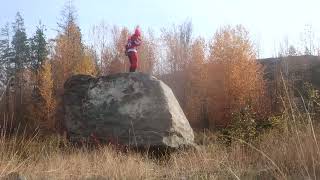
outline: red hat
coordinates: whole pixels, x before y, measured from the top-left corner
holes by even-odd
[[[136,27],[134,35],[135,34],[137,36],[141,36],[141,31],[139,27]]]

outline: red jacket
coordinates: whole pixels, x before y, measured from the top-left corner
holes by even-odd
[[[131,36],[128,40],[126,47],[126,53],[131,52],[137,52],[137,47],[141,45],[142,41],[140,37],[141,36],[138,36],[135,34]]]

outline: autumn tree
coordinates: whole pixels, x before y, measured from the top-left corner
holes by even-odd
[[[114,73],[125,72],[128,65],[127,59],[124,53],[125,50],[124,47],[128,37],[129,36],[127,27],[121,28],[114,26],[111,28],[104,23],[94,26],[91,33],[93,38],[92,46],[95,50],[97,55],[97,66],[99,69],[99,75],[105,75]]]
[[[81,74],[90,75],[94,76],[97,75],[97,65],[95,59],[95,53],[90,49],[86,48],[84,51],[84,55],[83,56],[79,61],[74,68],[74,73],[77,74]]]
[[[52,77],[51,64],[48,60],[44,60],[41,64],[37,71],[38,71],[38,76],[39,74],[37,81],[38,81],[37,92],[37,99],[33,101],[33,103],[30,107],[30,119],[33,121],[34,125],[40,127],[40,130],[55,130],[56,121],[54,116],[56,108],[56,102],[55,98],[53,94],[53,81]]]
[[[188,65],[192,62],[191,55],[190,51],[192,42],[192,22],[187,21],[178,26],[174,26],[171,28],[162,30],[162,40],[164,44],[162,46],[164,51],[164,55],[166,60],[161,62],[161,63],[165,64],[163,75],[161,78],[163,80],[170,86],[178,99],[181,106],[185,109],[186,101],[186,88],[188,80],[187,79],[187,69]]]
[[[166,52],[165,54],[166,56],[168,67],[167,73],[173,73],[181,71],[183,71],[190,61],[190,49],[192,41],[192,26],[191,22],[187,21],[182,24],[178,26],[174,25],[173,26],[172,28],[168,29],[163,29],[162,32],[162,38]]]
[[[129,35],[129,31],[126,27],[120,28],[116,26],[114,26],[111,30],[111,39],[112,39],[111,43],[106,51],[105,58],[110,59],[110,63],[109,72],[110,74],[124,72],[128,72],[129,67],[130,65],[128,59],[125,54],[125,45],[127,42]]]
[[[110,64],[111,60],[109,57],[111,48],[108,48],[109,44],[110,40],[109,42],[110,31],[109,27],[105,22],[101,22],[100,24],[94,26],[90,32],[91,42],[90,47],[94,52],[96,56],[97,71],[98,75],[102,75],[107,74],[110,70]]]
[[[207,74],[206,57],[205,53],[206,49],[206,45],[204,39],[198,38],[192,43],[191,48],[191,55],[192,63],[188,66],[187,71],[187,87],[186,85],[187,93],[186,99],[187,103],[185,109],[186,114],[192,126],[197,127],[201,127],[208,128],[209,124],[208,125],[207,112],[207,85],[208,87],[207,80]]]
[[[265,95],[265,84],[263,78],[263,71],[260,64],[256,60],[256,53],[253,45],[249,38],[248,31],[241,26],[231,27],[232,26],[227,26],[216,32],[210,48],[210,61],[211,65],[209,71],[209,81],[212,87],[209,87],[210,106],[210,115],[211,119],[226,120],[230,119],[230,115],[244,108],[248,107],[252,108],[255,112],[261,112],[261,110],[265,110],[263,102]],[[223,111],[223,114],[219,117],[216,115]]]
[[[110,29],[103,24],[102,24],[97,27],[94,27],[94,33],[96,37],[100,37],[100,40],[95,40],[94,46],[98,48],[100,53],[99,68],[101,68],[100,70],[104,75],[109,74],[124,72],[128,72],[130,65],[128,57],[125,54],[125,46],[129,37],[129,36],[134,33],[130,33],[127,27],[122,27],[114,26]],[[142,34],[142,40],[143,42],[138,51],[139,51],[138,71],[146,73],[152,74],[153,69],[156,58],[156,44],[155,46],[156,41],[154,35],[150,29],[149,32],[145,34]],[[106,33],[110,35],[109,39],[103,35],[99,35],[99,33]]]
[[[70,77],[74,72],[74,68],[79,60],[83,57],[83,45],[81,40],[81,36],[80,29],[77,25],[75,21],[75,16],[74,11],[71,6],[67,6],[64,12],[63,16],[65,20],[64,24],[60,25],[61,31],[57,37],[56,42],[54,60],[54,66],[55,71],[54,73],[56,90],[61,92],[64,83],[66,79]]]
[[[40,119],[42,119],[42,121],[41,125],[48,129],[52,129],[55,127],[55,123],[53,115],[54,115],[56,103],[53,94],[53,82],[51,68],[51,63],[48,61],[46,61],[41,64],[41,68],[39,72],[40,76],[39,83],[39,89],[40,95],[42,98],[42,102],[40,102],[40,106],[41,104],[42,106],[40,113]]]
[[[156,49],[157,45],[157,41],[154,36],[153,32],[150,29],[149,32],[142,35],[143,42],[140,48],[139,49],[139,65],[138,69],[141,73],[142,72],[149,74],[152,74],[154,69],[154,66],[157,61],[157,53]]]
[[[40,128],[40,130],[53,130],[55,126],[54,116],[53,116],[55,109],[55,100],[53,96],[53,82],[51,70],[51,64],[48,60],[48,50],[46,38],[44,34],[44,27],[40,24],[36,31],[35,35],[31,39],[31,63],[32,83],[33,88],[32,95],[32,103],[28,106],[29,114],[29,121],[34,123],[33,125]]]
[[[61,29],[56,39],[55,52],[53,59],[54,59],[54,70],[55,87],[57,94],[61,94],[63,89],[63,85],[66,80],[71,76],[75,74],[95,74],[95,68],[94,64],[93,59],[88,56],[85,51],[85,47],[82,41],[82,36],[79,28],[76,22],[76,15],[75,8],[70,3],[65,6],[62,15],[62,21],[59,25]]]
[[[73,75],[78,74],[85,74],[96,75],[96,68],[94,56],[88,52],[86,52],[86,48],[82,40],[82,35],[79,27],[76,21],[76,11],[71,2],[67,3],[67,4],[62,12],[62,19],[59,24],[60,30],[55,40],[53,57],[52,58],[54,91],[55,99],[57,106],[56,111],[56,115],[55,119],[59,121],[56,122],[56,129],[61,130],[62,125],[63,113],[62,102],[63,86],[66,80]]]

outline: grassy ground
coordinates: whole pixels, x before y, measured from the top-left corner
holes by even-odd
[[[316,179],[320,177],[320,153],[318,145],[319,133],[312,131],[313,127],[305,124],[302,128],[296,128],[291,131],[281,130],[277,130],[271,131],[263,135],[255,142],[249,144],[240,140],[234,139],[234,143],[228,147],[221,144],[217,140],[217,135],[207,132],[198,133],[196,138],[199,145],[199,150],[174,152],[169,159],[155,159],[149,158],[147,154],[136,153],[132,152],[127,153],[119,152],[109,146],[104,147],[93,150],[75,148],[69,145],[61,138],[53,136],[44,138],[40,138],[36,135],[32,138],[19,138],[16,136],[7,137],[3,132],[0,139],[0,177],[4,177],[12,172],[16,172],[22,175],[28,179]]]

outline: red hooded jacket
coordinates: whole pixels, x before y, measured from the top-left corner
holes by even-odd
[[[133,52],[137,52],[137,47],[141,45],[142,41],[140,37],[141,35],[140,30],[138,29],[136,29],[134,34],[130,37],[129,37],[126,47],[126,53]]]

